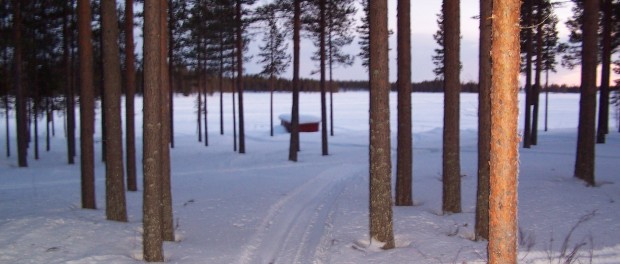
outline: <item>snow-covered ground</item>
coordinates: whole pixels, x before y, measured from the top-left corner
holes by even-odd
[[[394,224],[397,249],[384,251],[368,242],[368,92],[347,92],[335,94],[335,136],[329,138],[329,156],[321,156],[320,133],[302,133],[299,163],[287,161],[289,136],[279,125],[273,138],[269,136],[269,94],[245,93],[246,154],[234,153],[233,146],[230,95],[226,94],[225,135],[219,135],[219,94],[209,97],[209,147],[197,142],[194,97],[176,96],[175,101],[175,147],[172,152],[173,203],[177,242],[165,242],[165,256],[168,263],[484,263],[486,258],[486,243],[473,241],[476,183],[476,154],[477,94],[461,94],[461,149],[463,214],[445,215],[441,213],[441,170],[442,94],[413,93],[414,162],[413,193],[416,207],[394,207]],[[519,223],[522,240],[519,257],[521,263],[563,263],[574,250],[581,263],[620,263],[620,185],[617,184],[620,158],[620,135],[612,125],[607,144],[596,146],[596,179],[600,186],[592,188],[573,178],[579,98],[577,94],[552,94],[550,98],[549,131],[539,133],[538,146],[520,150]],[[0,263],[140,263],[142,247],[141,222],[141,191],[127,193],[129,223],[105,221],[103,163],[97,162],[96,175],[98,210],[80,210],[80,181],[79,164],[67,166],[61,117],[58,117],[51,152],[42,151],[40,161],[33,160],[33,144],[29,151],[29,168],[17,168],[15,144],[12,140],[12,157],[4,156],[5,122],[0,122],[2,154],[0,161]],[[301,114],[320,116],[319,94],[305,92],[301,97]],[[276,94],[274,118],[290,111],[291,94]],[[396,140],[396,94],[392,93],[392,142]],[[97,160],[101,160],[99,126],[96,138]],[[613,115],[610,123],[617,124]],[[541,130],[544,119],[541,111]],[[393,143],[393,162],[396,147]],[[43,131],[39,139],[44,142]]]

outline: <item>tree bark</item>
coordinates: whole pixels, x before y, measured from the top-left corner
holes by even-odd
[[[582,33],[583,31],[582,56],[581,81],[581,94],[576,158],[575,167],[575,176],[580,179],[584,180],[589,186],[595,186],[595,177],[594,173],[595,167],[595,145],[596,95],[597,91],[596,82],[596,78],[597,56],[591,54],[597,54],[599,0],[585,0],[584,4]]]
[[[245,140],[244,117],[244,109],[243,94],[244,90],[243,83],[243,47],[244,47],[242,18],[242,0],[236,0],[236,15],[237,29],[236,36],[237,67],[237,80],[239,121],[239,153],[243,154],[246,153],[245,146]]]
[[[161,49],[161,1],[145,1],[144,10],[145,21],[144,26],[144,96],[143,149],[144,192],[143,196],[143,248],[144,260],[148,262],[160,262],[164,261],[163,252],[162,223],[161,194],[161,149],[162,130],[161,123],[161,92],[159,88],[161,81]]]
[[[597,143],[605,143],[606,139],[606,134],[608,133],[609,113],[610,86],[611,64],[611,43],[612,39],[611,35],[612,27],[612,13],[613,11],[612,0],[602,0],[603,25],[602,48],[602,68],[601,73],[600,96],[597,133]]]
[[[525,16],[524,26],[526,31],[525,37],[526,39],[526,55],[525,73],[526,77],[525,86],[525,106],[523,112],[525,116],[524,118],[523,145],[524,148],[530,148],[531,142],[531,120],[532,78],[531,74],[532,70],[532,56],[533,50],[532,31],[531,27],[532,23],[532,0],[523,0]]]
[[[94,103],[94,69],[92,40],[91,15],[90,0],[78,0],[78,42],[80,81],[80,146],[81,186],[82,208],[96,209],[95,189],[94,154],[94,140],[93,138],[95,122]]]
[[[301,0],[293,0],[294,4],[293,31],[293,69],[292,92],[291,128],[290,134],[289,157],[289,161],[297,161],[299,148],[299,84],[300,50],[301,10]]]
[[[118,21],[116,11],[116,1],[115,0],[101,2],[103,53],[104,96],[105,100],[103,110],[106,116],[105,127],[107,132],[106,138],[106,215],[108,220],[127,222],[127,218],[125,197],[124,178],[122,136],[120,105],[121,89],[119,45],[118,44]]]
[[[320,44],[320,79],[321,101],[321,129],[322,155],[324,156],[328,155],[327,119],[326,96],[326,43],[325,39],[326,17],[325,13],[326,5],[326,0],[319,0],[320,16],[320,22],[319,20],[320,28],[319,38]]]
[[[163,240],[168,241],[174,241],[174,230],[172,202],[171,181],[170,144],[169,146],[170,134],[170,115],[169,100],[170,93],[169,69],[167,57],[168,53],[168,25],[167,21],[168,13],[168,0],[161,0],[161,14],[160,23],[161,27],[160,36],[160,58],[161,82],[160,86],[161,112],[161,122],[162,126],[161,141],[161,175],[162,233]]]
[[[491,107],[490,162],[489,235],[488,252],[488,263],[493,264],[504,264],[517,263],[517,202],[518,150],[519,138],[517,129],[518,115],[518,97],[520,65],[519,17],[520,1],[516,0],[493,0],[492,23],[492,45],[491,49],[492,63]]]
[[[444,16],[444,48],[445,52],[444,63],[444,118],[443,141],[443,200],[442,208],[445,213],[461,213],[460,152],[459,131],[460,91],[460,21],[460,9],[458,0],[444,0],[442,5]]]
[[[63,65],[66,78],[65,81],[65,93],[67,121],[67,152],[68,164],[75,164],[74,160],[76,151],[75,145],[75,126],[76,122],[75,117],[75,104],[74,93],[72,85],[72,69],[69,58],[70,54],[69,48],[70,44],[70,32],[68,22],[68,17],[70,13],[69,7],[70,1],[64,4],[63,21]]]
[[[136,88],[135,83],[135,51],[133,31],[134,20],[133,9],[133,0],[125,0],[125,54],[125,82],[126,96],[125,100],[126,114],[126,158],[127,166],[126,170],[127,176],[127,189],[130,191],[137,191],[136,160],[135,131],[135,105],[134,101]]]
[[[398,206],[409,206],[413,205],[412,192],[412,131],[411,108],[411,57],[410,12],[410,0],[398,0],[397,16],[398,30],[397,29],[398,75],[398,107],[397,162],[396,196],[395,203]]]
[[[26,106],[25,89],[24,85],[22,83],[22,44],[22,31],[21,0],[13,0],[13,18],[13,33],[14,53],[13,57],[14,61],[13,74],[13,83],[16,93],[15,108],[16,115],[17,141],[18,163],[18,167],[27,167],[28,165],[27,159],[28,137],[27,119],[28,119]]]
[[[478,118],[478,175],[476,209],[476,217],[475,230],[476,240],[487,240],[489,237],[489,185],[490,169],[489,165],[490,155],[491,104],[490,98],[492,73],[491,53],[492,37],[491,39],[492,23],[492,0],[480,0],[480,7],[479,70]]]
[[[535,21],[537,30],[536,33],[536,57],[535,70],[534,85],[532,91],[532,98],[531,102],[533,106],[532,112],[531,137],[530,145],[537,145],[538,126],[539,108],[539,104],[541,85],[542,63],[543,35],[542,28],[545,18],[542,17],[543,7],[543,2],[537,1],[536,9],[537,7],[536,17]]]
[[[389,72],[388,65],[388,40],[387,17],[387,0],[369,1],[370,51],[369,75],[370,85],[370,146],[369,150],[370,164],[370,187],[370,207],[370,239],[383,243],[383,249],[392,249],[395,245],[393,232],[391,183],[391,159],[389,109],[389,95],[390,87],[388,79]]]

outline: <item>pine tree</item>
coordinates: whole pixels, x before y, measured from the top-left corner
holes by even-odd
[[[369,209],[370,239],[383,243],[383,249],[392,249],[395,245],[393,232],[391,184],[391,163],[389,109],[388,55],[387,0],[369,1],[369,50],[370,112],[370,147],[369,152],[370,162],[370,199]]]
[[[397,152],[397,168],[396,191],[395,204],[402,206],[409,206],[413,205],[412,192],[412,132],[411,109],[411,59],[410,0],[399,0],[397,13],[398,21],[397,39],[398,65],[398,124],[397,139],[398,143]]]
[[[517,263],[517,186],[518,164],[518,89],[519,85],[518,78],[520,70],[519,59],[515,54],[520,54],[519,27],[514,26],[519,22],[520,4],[518,0],[493,0],[492,7],[493,20],[491,33],[493,37],[491,46],[492,66],[491,104],[490,163],[489,231],[488,254],[488,263],[495,264]]]

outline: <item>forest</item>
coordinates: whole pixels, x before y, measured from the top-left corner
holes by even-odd
[[[281,0],[265,1],[243,0],[125,0],[123,4],[115,1],[65,0],[8,0],[0,2],[0,92],[7,160],[15,159],[17,167],[26,169],[42,157],[42,144],[50,151],[56,131],[54,118],[62,118],[66,163],[79,165],[81,209],[98,209],[95,156],[100,154],[105,176],[105,219],[120,222],[129,222],[127,198],[142,189],[142,261],[164,261],[163,241],[175,241],[175,229],[171,159],[176,137],[185,132],[175,129],[176,110],[185,106],[174,104],[179,95],[196,97],[191,103],[197,139],[206,146],[213,143],[213,134],[225,135],[225,126],[232,118],[233,150],[246,155],[246,125],[255,113],[247,111],[252,92],[269,93],[269,135],[274,137],[274,93],[290,94],[291,131],[287,149],[289,162],[301,163],[300,106],[306,93],[319,93],[320,138],[321,156],[331,156],[329,140],[334,136],[334,94],[362,91],[369,93],[368,172],[369,183],[368,232],[371,241],[379,241],[381,251],[398,247],[393,232],[393,207],[415,206],[412,196],[413,171],[412,92],[443,93],[443,108],[441,174],[442,195],[441,212],[446,215],[462,213],[460,127],[461,93],[477,94],[477,192],[473,241],[488,241],[488,263],[517,263],[517,196],[518,152],[538,146],[540,118],[546,118],[549,93],[574,93],[580,96],[574,176],[590,187],[599,186],[595,178],[596,144],[605,144],[611,132],[609,121],[620,112],[620,80],[611,78],[620,74],[619,48],[620,0],[571,0],[572,16],[565,22],[571,34],[561,43],[553,7],[567,3],[543,0],[510,1],[480,0],[479,81],[462,83],[461,42],[459,1],[444,0],[437,18],[437,31],[433,36],[438,46],[432,57],[436,79],[412,84],[410,1],[397,0],[397,27],[389,30],[386,0]],[[560,66],[581,71],[579,87],[551,84],[544,80]],[[300,42],[302,38],[314,44],[311,60],[315,63],[317,79],[301,78]],[[333,67],[351,65],[356,57],[367,69],[360,80],[334,80]],[[395,134],[390,127],[390,94],[397,93],[396,124]],[[388,60],[397,59],[397,82],[389,83]],[[260,64],[263,72],[253,76],[244,72],[248,64]],[[350,54],[344,50],[356,40],[360,53]],[[397,47],[389,47],[388,37],[397,35]],[[250,45],[259,45],[258,54],[247,53]],[[285,79],[280,75],[291,69],[292,79]],[[389,49],[396,49],[397,58],[389,58]],[[391,157],[392,137],[395,144],[395,159]],[[518,77],[524,77],[522,88]]]

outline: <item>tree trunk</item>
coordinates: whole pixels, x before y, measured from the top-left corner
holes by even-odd
[[[236,34],[237,38],[236,40],[237,64],[237,81],[239,116],[239,153],[243,154],[246,152],[245,147],[245,140],[244,117],[244,110],[243,93],[244,89],[243,84],[243,48],[244,44],[242,30],[243,32],[242,17],[242,4],[241,0],[236,0],[236,14],[237,30]]]
[[[445,52],[444,63],[444,118],[443,141],[443,200],[442,210],[447,213],[457,213],[461,212],[460,162],[459,129],[460,93],[460,29],[460,16],[459,1],[453,0],[443,0],[444,24],[444,48]]]
[[[69,7],[70,1],[64,4],[63,25],[63,64],[65,76],[68,76],[65,80],[65,94],[67,121],[67,152],[68,164],[75,164],[74,159],[76,151],[75,144],[75,123],[76,125],[75,115],[74,92],[72,88],[72,71],[69,59],[70,55],[69,47],[70,45],[70,32],[67,19],[70,13]]]
[[[171,185],[171,175],[170,152],[169,142],[170,136],[170,112],[169,104],[170,88],[168,60],[166,60],[168,53],[168,25],[167,21],[168,13],[168,0],[161,0],[161,14],[160,23],[161,27],[160,36],[160,53],[161,75],[160,94],[161,103],[160,107],[161,111],[161,156],[161,188],[162,238],[166,241],[174,241],[174,230],[172,200]]]
[[[125,82],[126,96],[125,100],[126,112],[126,158],[127,166],[126,170],[127,174],[127,189],[130,191],[137,191],[136,160],[135,131],[135,121],[134,117],[135,113],[135,105],[134,101],[136,88],[135,83],[135,52],[133,30],[134,21],[133,8],[133,0],[125,0],[125,54]]]
[[[294,4],[293,31],[293,68],[292,91],[291,129],[290,134],[289,157],[289,161],[297,161],[300,142],[299,144],[299,81],[300,59],[300,50],[301,10],[301,0],[293,0]]]
[[[595,181],[594,173],[595,165],[595,147],[596,95],[597,91],[596,82],[596,78],[597,56],[591,54],[597,54],[599,0],[584,0],[583,25],[582,32],[583,32],[582,55],[581,84],[581,94],[576,158],[575,167],[575,176],[585,181],[590,186],[595,186]]]
[[[391,186],[391,164],[389,96],[390,87],[388,79],[388,40],[387,17],[387,0],[369,1],[370,49],[370,63],[369,67],[370,95],[370,145],[369,152],[370,162],[369,211],[370,239],[383,243],[383,249],[392,249],[395,245],[393,231]]]
[[[327,119],[326,98],[326,54],[325,39],[326,17],[325,13],[326,5],[326,0],[319,0],[320,16],[320,22],[319,20],[320,28],[319,40],[320,52],[320,79],[321,101],[321,129],[322,155],[324,156],[328,155]]]
[[[106,215],[108,220],[127,222],[127,218],[125,197],[124,178],[122,136],[120,105],[121,89],[120,61],[118,41],[118,21],[116,11],[116,1],[115,0],[101,2],[103,53],[104,96],[105,101],[103,110],[106,116],[105,125],[107,133],[106,140]]]
[[[95,129],[94,94],[94,74],[91,19],[91,9],[89,0],[78,0],[78,42],[80,81],[80,146],[81,186],[82,208],[96,209],[95,191],[94,158],[94,141],[93,137]]]
[[[541,85],[542,61],[543,39],[542,26],[545,18],[542,17],[543,7],[542,3],[538,2],[536,6],[537,7],[536,20],[535,18],[537,28],[536,35],[536,57],[534,85],[532,91],[532,98],[531,102],[533,106],[531,132],[531,145],[537,145],[538,126],[539,108],[539,104]]]
[[[398,206],[409,206],[413,205],[412,192],[412,131],[411,108],[411,47],[410,24],[410,0],[398,0],[397,17],[398,21],[397,40],[398,87],[398,106],[397,157],[397,168],[396,191],[395,204]]]
[[[15,108],[16,115],[17,141],[18,163],[19,167],[28,167],[27,156],[28,140],[27,115],[25,89],[22,83],[22,44],[22,31],[21,2],[20,0],[13,0],[13,18],[13,33],[14,53],[13,82],[16,93]]]
[[[611,45],[612,37],[611,39],[612,23],[612,10],[613,12],[612,0],[602,0],[603,7],[601,8],[603,12],[602,53],[602,66],[599,105],[597,136],[596,143],[605,143],[606,139],[606,134],[608,133],[609,113],[610,76],[611,72]]]
[[[491,103],[490,99],[492,72],[491,54],[490,54],[492,42],[491,34],[492,28],[492,0],[480,0],[480,7],[479,70],[478,118],[478,178],[477,189],[475,230],[476,240],[487,240],[489,237],[489,180],[490,174],[489,170],[490,150],[491,109]]]
[[[270,75],[270,80],[269,84],[270,86],[270,136],[272,137],[274,136],[274,132],[273,111],[273,100],[274,86],[275,78],[272,72]]]
[[[519,139],[518,132],[518,98],[520,63],[519,18],[520,0],[493,0],[492,7],[492,37],[493,35],[491,50],[492,61],[491,108],[490,161],[489,233],[488,254],[488,264],[506,264],[517,263],[517,198],[518,150]]]
[[[168,33],[168,85],[169,89],[168,94],[168,117],[162,117],[164,118],[168,118],[168,132],[169,138],[170,148],[174,148],[174,83],[174,50],[173,46],[175,42],[174,38],[173,29],[172,25],[175,24],[174,19],[173,11],[172,0],[168,0],[168,27],[166,32]]]
[[[160,262],[164,261],[163,249],[162,230],[161,187],[161,141],[162,137],[161,122],[161,92],[159,88],[161,81],[161,52],[160,48],[161,42],[161,1],[145,1],[144,10],[144,93],[143,150],[144,191],[143,196],[143,252],[144,260],[148,262]]]
[[[524,120],[523,143],[523,148],[530,148],[531,142],[531,120],[532,78],[531,74],[532,70],[532,55],[533,51],[532,30],[531,28],[532,24],[532,0],[523,0],[524,6],[525,18],[524,25],[526,32],[525,36],[526,40],[526,58],[525,73],[526,77],[525,86],[525,106],[523,112],[525,116]]]

